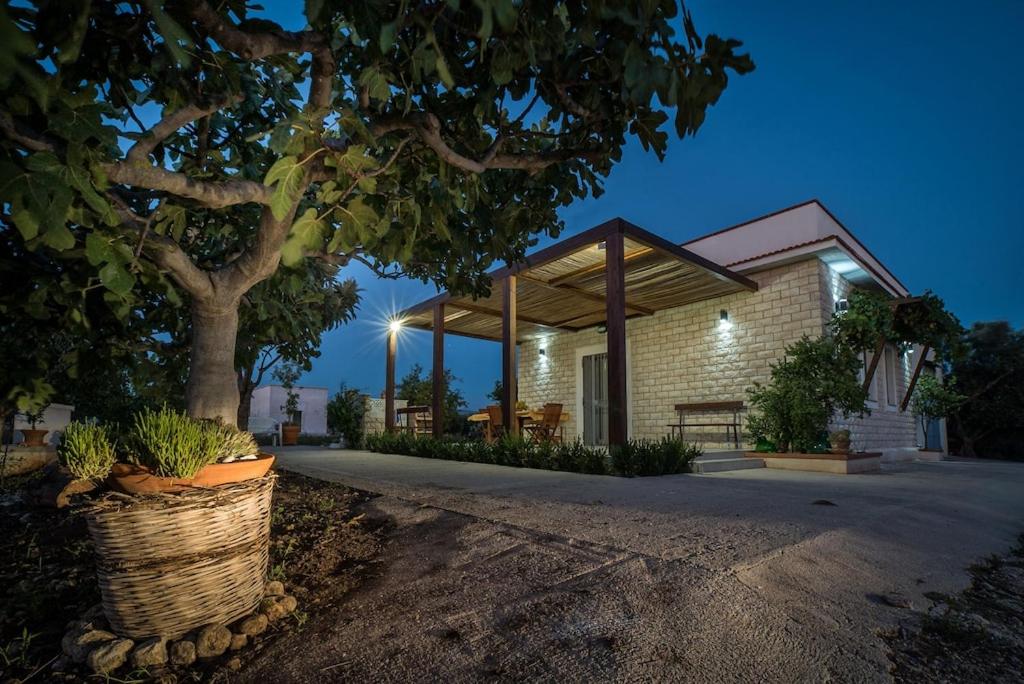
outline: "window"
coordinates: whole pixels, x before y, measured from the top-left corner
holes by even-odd
[[[897,364],[896,360],[897,352],[895,346],[891,345],[887,345],[884,350],[883,362],[884,366],[884,372],[886,400],[889,406],[896,406],[897,401],[896,368]]]

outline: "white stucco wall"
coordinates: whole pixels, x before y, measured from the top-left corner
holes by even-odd
[[[326,409],[328,398],[328,388],[316,387],[294,387],[299,396],[299,409],[302,413],[301,422],[301,432],[318,435],[327,434]],[[282,407],[287,402],[287,391],[279,385],[265,385],[255,389],[252,396],[251,415],[261,418],[266,418],[279,422],[283,422],[287,419]]]

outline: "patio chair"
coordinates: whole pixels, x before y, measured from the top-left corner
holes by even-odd
[[[553,442],[561,442],[561,427],[560,422],[563,406],[559,403],[546,403],[543,408],[543,414],[540,421],[525,424],[524,429],[534,443]]]
[[[487,409],[490,437],[491,441],[494,441],[505,434],[507,430],[503,419],[501,405],[488,405]]]

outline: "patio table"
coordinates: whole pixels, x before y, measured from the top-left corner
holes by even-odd
[[[535,421],[540,421],[543,417],[543,409],[525,409],[516,411],[516,416],[519,423],[520,433],[522,432],[522,427],[526,422]],[[485,438],[488,442],[493,440],[488,412],[484,411],[469,415],[467,420],[471,422],[480,422],[484,423],[484,428]],[[569,412],[563,411],[560,417],[560,423],[566,423],[570,418]]]

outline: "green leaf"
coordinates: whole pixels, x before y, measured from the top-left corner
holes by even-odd
[[[37,236],[39,232],[39,222],[33,213],[25,209],[16,210],[12,215],[12,219],[25,241],[31,240]]]
[[[42,236],[43,243],[57,250],[62,251],[74,247],[75,243],[75,238],[71,232],[64,223],[50,225]]]
[[[134,286],[135,282],[135,277],[118,263],[110,262],[100,269],[99,274],[100,279],[104,286],[114,293],[123,296],[128,294]]]
[[[104,263],[116,261],[117,257],[116,253],[111,247],[110,243],[106,240],[94,233],[87,234],[85,242],[85,250],[86,256],[90,264],[94,266],[98,266]]]
[[[453,89],[455,86],[455,82],[449,70],[446,62],[442,54],[438,51],[435,63],[435,67],[442,81],[448,89]]]
[[[264,183],[267,187],[277,184],[271,198],[271,210],[276,220],[282,220],[286,217],[300,197],[302,190],[302,183],[304,175],[303,169],[296,156],[286,156],[278,160],[268,171],[264,179]]]
[[[164,40],[164,45],[178,64],[187,68],[191,63],[191,55],[181,46],[191,47],[192,43],[188,35],[181,26],[164,11],[162,0],[143,0],[143,4],[147,7],[155,22],[158,30]]]
[[[379,41],[379,45],[382,52],[387,52],[394,44],[397,38],[397,32],[398,20],[386,23],[381,26]]]
[[[391,92],[390,86],[387,77],[380,69],[375,66],[371,66],[364,69],[360,75],[359,80],[359,84],[367,89],[368,93],[371,98],[384,101],[390,98]]]
[[[293,266],[303,259],[306,249],[318,250],[322,247],[325,229],[324,223],[319,218],[315,209],[311,208],[305,211],[293,224],[281,252],[282,262],[285,266]]]

